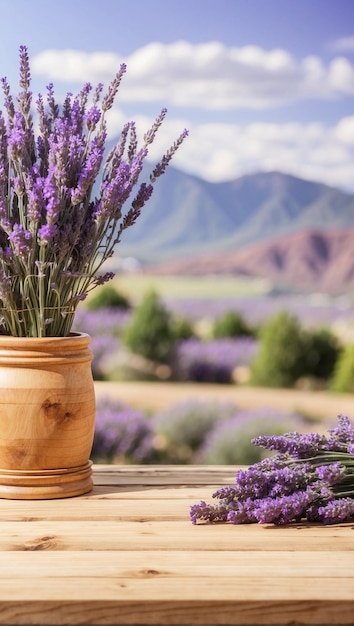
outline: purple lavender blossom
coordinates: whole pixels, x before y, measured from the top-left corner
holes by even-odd
[[[77,329],[84,328],[91,338],[91,348],[93,353],[92,370],[94,380],[106,380],[109,375],[111,370],[114,369],[121,346],[119,336],[130,318],[132,312],[117,308],[102,308],[97,311],[90,311],[84,308],[79,307],[76,313],[73,330]]]
[[[86,123],[88,130],[93,131],[96,127],[98,123],[101,118],[101,111],[96,107],[98,106],[92,106],[85,116]]]
[[[235,339],[218,339],[206,342],[193,337],[180,343],[177,349],[176,364],[177,375],[179,379],[200,382],[207,382],[230,383],[234,368],[239,365],[248,365],[255,355],[257,348],[257,341],[250,337],[243,337]]]
[[[327,440],[325,436],[315,433],[305,434],[303,435],[295,432],[291,432],[280,435],[270,436],[264,435],[256,437],[252,442],[254,445],[265,448],[269,450],[275,450],[282,453],[287,453],[297,458],[305,458],[313,456],[321,449],[325,449]]]
[[[227,311],[235,311],[243,316],[251,326],[256,327],[281,310],[285,309],[296,315],[305,327],[320,326],[327,326],[334,322],[352,319],[352,306],[344,307],[338,302],[330,302],[325,305],[318,305],[297,296],[289,294],[275,297],[265,294],[261,294],[257,296],[245,296],[239,295],[232,297],[204,298],[179,298],[170,297],[166,298],[166,303],[173,313],[182,315],[193,321],[203,319],[213,322]]]
[[[287,524],[294,521],[300,521],[307,506],[311,504],[318,495],[309,487],[304,490],[297,489],[290,494],[282,495],[278,497],[267,497],[258,501],[254,501],[252,509],[253,514],[258,523],[267,524],[267,523],[282,524]]]
[[[8,135],[8,151],[9,159],[15,161],[20,154],[24,150],[26,141],[26,133],[22,125],[22,118],[20,113],[16,113],[14,125]]]
[[[91,145],[90,150],[87,156],[86,164],[81,171],[77,183],[77,187],[71,191],[71,201],[73,205],[78,204],[84,200],[87,193],[92,186],[100,170],[104,152],[104,146],[101,138],[94,138]]]
[[[340,414],[338,417],[338,423],[337,427],[329,430],[330,437],[328,439],[327,445],[329,449],[336,451],[345,451],[354,444],[354,428],[347,416]]]
[[[346,468],[338,461],[317,466],[315,469],[315,471],[318,476],[320,480],[333,485],[340,482],[345,478],[346,474]]]
[[[184,128],[184,130],[179,137],[174,143],[172,147],[166,153],[161,161],[155,168],[152,173],[150,177],[150,182],[155,182],[157,178],[165,173],[167,167],[175,152],[185,139],[188,135],[188,130]]]
[[[122,63],[118,72],[117,72],[115,77],[111,83],[108,91],[103,100],[102,105],[102,111],[105,112],[111,108],[114,102],[115,97],[118,92],[122,78],[126,71],[126,64]]]
[[[92,453],[93,460],[109,462],[140,463],[146,463],[150,461],[153,455],[153,436],[151,420],[142,412],[127,407],[117,401],[113,401],[108,398],[102,398],[97,405],[95,434]]]
[[[209,504],[202,500],[199,504],[191,506],[190,513],[191,520],[193,524],[197,524],[197,520],[205,520],[210,522],[214,522],[227,521],[229,513],[229,508],[221,503],[214,506]]]
[[[346,497],[338,499],[334,498],[332,499],[324,505],[317,508],[318,520],[326,524],[340,523],[354,517],[354,498],[344,498]]]
[[[79,307],[76,313],[75,325],[76,331],[80,328],[85,328],[91,337],[98,337],[103,335],[114,336],[119,336],[131,317],[131,311],[125,309],[121,309],[116,307],[112,308],[102,308],[96,311],[90,311],[83,307]]]
[[[38,233],[40,244],[43,245],[49,244],[52,240],[54,240],[56,236],[58,233],[58,229],[56,225],[54,224],[45,224],[39,228]]]
[[[279,452],[287,453],[297,458],[310,457],[322,451],[347,452],[349,447],[354,441],[354,429],[348,417],[343,415],[338,415],[338,427],[329,430],[329,437],[315,433],[304,434],[294,433],[286,433],[280,436],[271,437],[265,436],[261,436],[256,438],[253,443],[269,450],[276,450]]]
[[[9,240],[13,249],[15,255],[19,258],[25,260],[29,255],[31,250],[32,234],[30,231],[26,231],[21,224],[15,224],[12,231],[9,236]]]
[[[191,507],[190,516],[192,523],[196,524],[198,520],[212,522],[217,520],[237,523],[287,524],[305,519],[310,522],[318,522],[330,524],[352,520],[354,516],[354,458],[352,453],[342,450],[352,436],[353,428],[348,417],[341,415],[338,417],[339,425],[334,429],[330,430],[328,438],[314,434],[302,435],[296,432],[278,436],[263,436],[255,439],[254,443],[276,451],[275,455],[254,464],[245,470],[238,470],[235,485],[220,488],[212,496],[218,500],[218,504],[207,504],[203,501]],[[301,452],[305,453],[304,457],[299,456]]]

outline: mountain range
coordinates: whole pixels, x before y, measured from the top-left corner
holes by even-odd
[[[246,175],[229,182],[212,183],[169,167],[163,177],[157,181],[153,195],[133,227],[124,232],[119,247],[119,255],[136,257],[157,272],[186,273],[238,273],[251,276],[264,276],[284,285],[308,289],[320,283],[325,291],[332,291],[337,279],[337,289],[347,289],[354,279],[354,195],[321,183],[309,181],[279,172],[261,173]],[[337,277],[340,268],[341,280]]]

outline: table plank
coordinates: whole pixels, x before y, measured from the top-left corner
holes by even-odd
[[[192,466],[188,465],[170,466],[155,466],[151,472],[151,466],[121,466],[118,473],[115,465],[95,465],[95,485],[120,485],[124,486],[133,484],[138,486],[153,485],[206,485],[210,485],[210,469],[206,466]],[[215,479],[215,484],[234,484],[237,470],[235,466],[226,465],[226,466],[219,465],[212,468],[212,475]]]
[[[147,570],[144,575],[91,577],[78,575],[65,579],[61,576],[36,575],[33,568],[33,576],[18,576],[16,580],[23,589],[20,595],[9,579],[1,579],[0,602],[15,601],[42,601],[49,606],[54,601],[75,600],[84,604],[90,604],[97,600],[116,603],[117,610],[124,600],[130,602],[132,607],[136,604],[149,601],[168,600],[175,603],[179,601],[189,603],[207,601],[223,601],[233,603],[235,611],[242,600],[250,603],[267,602],[282,603],[285,609],[288,602],[303,600],[317,602],[319,608],[323,602],[337,602],[337,624],[346,623],[341,621],[341,602],[347,602],[347,606],[352,605],[353,581],[341,580],[339,586],[336,576],[322,578],[307,576],[305,580],[301,577],[273,576],[265,579],[260,573],[256,576],[235,575],[231,577],[227,574],[221,575],[214,580],[212,576],[206,578],[184,577],[177,573],[166,576],[155,574],[153,569]],[[291,588],[291,598],[289,598],[289,588]]]
[[[353,584],[341,586],[340,593],[333,593],[338,586],[336,578],[326,578],[322,580],[307,578],[305,586],[302,579],[272,578],[268,580],[260,576],[258,578],[248,577],[219,577],[207,586],[204,580],[196,579],[186,581],[181,578],[164,580],[152,577],[148,580],[120,578],[81,579],[73,577],[63,589],[61,578],[39,578],[37,584],[34,579],[17,579],[17,586],[25,590],[20,597],[13,593],[13,587],[7,580],[1,585],[0,600],[0,623],[5,624],[192,624],[220,624],[241,626],[247,624],[273,625],[278,624],[353,624],[353,599]]]
[[[341,524],[331,529],[316,525],[305,524],[292,527],[275,528],[271,526],[246,525],[230,526],[225,524],[219,525],[216,533],[215,526],[207,524],[190,528],[189,521],[174,521],[168,524],[160,520],[145,521],[105,521],[103,534],[101,521],[84,520],[77,526],[70,521],[54,520],[44,521],[1,521],[0,551],[19,551],[56,550],[66,551],[79,550],[113,551],[148,550],[170,550],[172,545],[174,550],[191,550],[198,552],[207,549],[228,552],[232,550],[243,552],[293,551],[294,541],[301,542],[301,550],[320,551],[337,551],[338,541],[341,549],[347,553],[354,551],[353,530],[350,524]]]
[[[221,600],[184,600],[182,587],[182,595],[176,602],[163,598],[164,588],[158,600],[145,600],[138,603],[127,600],[120,602],[105,600],[59,600],[48,603],[42,600],[17,601],[9,602],[2,611],[0,624],[19,624],[25,626],[32,624],[47,626],[51,624],[89,625],[93,626],[106,624],[132,626],[137,624],[142,626],[167,625],[178,626],[182,625],[211,626],[254,626],[258,624],[269,626],[301,625],[306,624],[325,624],[348,625],[353,624],[353,606],[351,601],[343,600],[338,611],[338,601],[325,600],[319,605],[316,600],[291,599],[286,603],[262,600],[256,602],[243,600],[238,602]],[[310,616],[310,621],[305,616]]]
[[[269,525],[190,524],[188,507],[201,499],[209,500],[216,487],[234,482],[236,467],[95,466],[94,471],[95,487],[91,494],[59,501],[0,501],[0,625],[41,624],[63,626],[69,624],[162,625],[173,624],[181,626],[204,625],[322,625],[354,624],[354,560],[353,523],[330,526],[298,524],[281,527]]]
[[[311,550],[292,552],[286,551],[250,552],[246,553],[231,549],[226,556],[224,552],[204,550],[191,560],[191,551],[171,549],[167,551],[144,550],[144,551],[130,550],[128,560],[126,552],[114,551],[84,551],[72,550],[69,561],[67,553],[60,551],[40,551],[34,556],[31,551],[9,551],[0,564],[0,581],[12,576],[25,577],[32,577],[34,568],[36,577],[50,577],[54,571],[56,577],[69,578],[73,577],[92,578],[107,576],[127,578],[148,578],[152,575],[164,578],[177,577],[192,578],[236,577],[263,577],[268,579],[272,577],[303,578],[330,578],[345,579],[353,577],[354,585],[354,554],[341,551],[317,551],[315,560]],[[340,568],[337,564],[340,556]]]

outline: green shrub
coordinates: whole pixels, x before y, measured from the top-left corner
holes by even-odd
[[[127,310],[131,308],[129,300],[126,296],[117,291],[112,285],[107,285],[102,287],[98,292],[87,301],[87,308],[92,311],[95,311],[104,308],[119,308]]]
[[[354,344],[350,344],[344,348],[338,357],[333,376],[328,387],[333,391],[348,393],[354,393]]]
[[[326,381],[332,377],[341,349],[337,338],[329,329],[319,329],[307,332],[307,346],[306,350],[307,362],[307,375],[314,378]]]
[[[212,329],[212,334],[213,338],[237,338],[243,336],[255,336],[255,331],[246,322],[242,315],[234,311],[230,310],[225,312],[224,314],[215,320]]]
[[[195,336],[194,328],[190,321],[186,318],[181,316],[177,316],[172,321],[172,331],[174,336],[176,340],[180,341],[181,340],[187,340],[194,336]]]
[[[123,332],[122,338],[123,342],[130,351],[143,357],[149,360],[165,363],[169,361],[174,351],[175,343],[175,338],[170,314],[158,296],[154,291],[149,291],[144,296],[141,302],[135,309],[131,318]]]
[[[308,367],[306,351],[307,347],[307,337],[297,318],[284,310],[267,320],[260,330],[260,342],[258,352],[251,366],[251,383],[259,386],[274,387],[292,387],[300,377],[306,376],[308,372]]]

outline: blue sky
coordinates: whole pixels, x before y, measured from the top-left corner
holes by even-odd
[[[67,91],[77,92],[85,82],[108,84],[122,62],[127,62],[127,72],[109,121],[111,136],[117,136],[126,119],[135,119],[142,132],[146,130],[164,105],[168,108],[168,114],[150,158],[156,159],[185,126],[191,134],[176,156],[174,166],[212,181],[231,180],[243,174],[276,169],[309,179],[317,180],[354,192],[354,1],[350,0],[102,0],[0,0],[2,27],[0,43],[0,76],[7,76],[16,94],[18,81],[18,49],[21,44],[27,45],[31,60],[33,93],[43,92],[48,82],[53,82],[58,99],[63,98]]]

